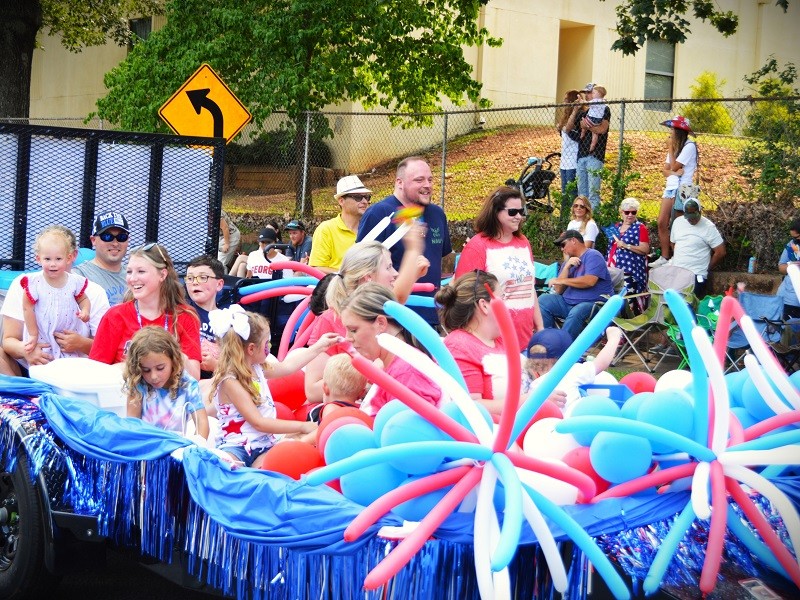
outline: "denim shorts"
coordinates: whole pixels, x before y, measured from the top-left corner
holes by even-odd
[[[663,199],[673,199],[673,210],[683,211],[684,208],[683,203],[678,193],[678,188],[673,189],[665,189],[662,196]]]
[[[261,448],[252,450],[252,452],[248,452],[244,446],[230,444],[232,445],[223,445],[217,448],[219,450],[233,455],[237,461],[241,462],[245,467],[251,467],[254,461],[261,455],[267,452],[270,448]]]

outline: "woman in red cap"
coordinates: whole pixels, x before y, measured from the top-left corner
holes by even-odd
[[[689,120],[682,116],[676,116],[661,124],[671,129],[667,147],[667,155],[662,174],[666,177],[666,184],[662,198],[658,219],[658,226],[659,240],[661,244],[661,257],[649,266],[656,267],[666,262],[671,257],[671,249],[669,245],[671,221],[673,217],[673,210],[678,215],[683,213],[683,202],[678,193],[680,185],[692,183],[698,163],[698,152],[696,143],[688,140],[689,134],[694,135],[691,129]]]

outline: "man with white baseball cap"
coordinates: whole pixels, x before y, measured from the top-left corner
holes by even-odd
[[[357,175],[348,175],[341,178],[338,182],[335,196],[342,210],[340,214],[333,218],[320,223],[314,231],[309,261],[309,265],[317,268],[326,273],[336,273],[340,268],[344,254],[356,242],[356,234],[361,218],[370,204],[372,191],[365,187]]]
[[[688,269],[694,273],[696,282],[694,290],[695,296],[699,299],[706,295],[707,288],[708,272],[721,263],[726,254],[726,248],[723,238],[714,223],[702,215],[702,208],[700,200],[696,198],[689,198],[684,203],[684,214],[675,219],[670,234],[670,241],[673,252],[669,264]]]

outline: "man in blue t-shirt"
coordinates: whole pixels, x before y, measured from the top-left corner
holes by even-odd
[[[431,203],[433,176],[429,165],[423,157],[413,156],[404,159],[397,166],[394,193],[368,208],[360,220],[356,238],[357,243],[362,240],[386,217],[391,216],[399,209],[405,207],[418,206],[424,209],[421,219],[427,226],[424,255],[430,264],[427,272],[418,282],[432,282],[436,288],[440,287],[442,258],[452,253],[449,230],[445,214],[441,207]],[[438,327],[439,323],[436,311],[432,308],[415,308],[414,310],[430,324]],[[398,270],[405,250],[401,240],[390,249],[394,268]],[[398,227],[391,222],[375,239],[382,242],[388,238]],[[433,296],[433,292],[424,294]]]
[[[566,258],[557,277],[550,280],[549,284],[555,293],[542,295],[539,299],[544,327],[551,328],[555,326],[554,318],[565,319],[562,328],[570,334],[574,340],[582,330],[596,302],[606,300],[614,291],[613,284],[605,260],[600,252],[586,247],[582,236],[577,230],[566,230],[554,243],[562,249]]]

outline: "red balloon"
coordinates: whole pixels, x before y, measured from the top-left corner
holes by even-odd
[[[552,417],[563,419],[563,414],[560,408],[554,403],[546,399],[534,415],[530,422],[526,425],[516,440],[518,445],[522,446],[525,435],[531,425],[535,422],[545,418]]]
[[[274,402],[276,410],[276,418],[284,420],[295,420],[295,416],[293,412],[289,407],[282,403],[278,402]]]
[[[302,405],[298,408],[294,410],[294,419],[300,421],[304,421],[308,420],[308,415],[313,406],[307,403]]]
[[[561,460],[571,467],[584,473],[594,480],[596,487],[596,494],[600,494],[610,488],[611,483],[599,476],[592,466],[590,459],[590,447],[581,446],[570,451]],[[592,498],[586,498],[581,501],[588,503]]]
[[[625,385],[635,394],[643,392],[654,392],[657,380],[653,375],[647,372],[631,372],[624,376],[619,380],[619,384]]]
[[[366,426],[372,429],[374,419],[359,409],[354,407],[339,407],[325,416],[321,421],[317,433],[317,445],[320,446],[320,441],[323,431],[335,420],[341,417],[354,417],[363,421]]]
[[[275,445],[266,453],[262,465],[262,469],[281,473],[297,480],[304,474],[325,464],[313,444],[294,440],[289,440]]]
[[[268,386],[275,402],[279,402],[287,406],[293,411],[300,407],[306,402],[306,398],[304,384],[304,371],[297,371],[296,373],[284,377],[268,380]]]

